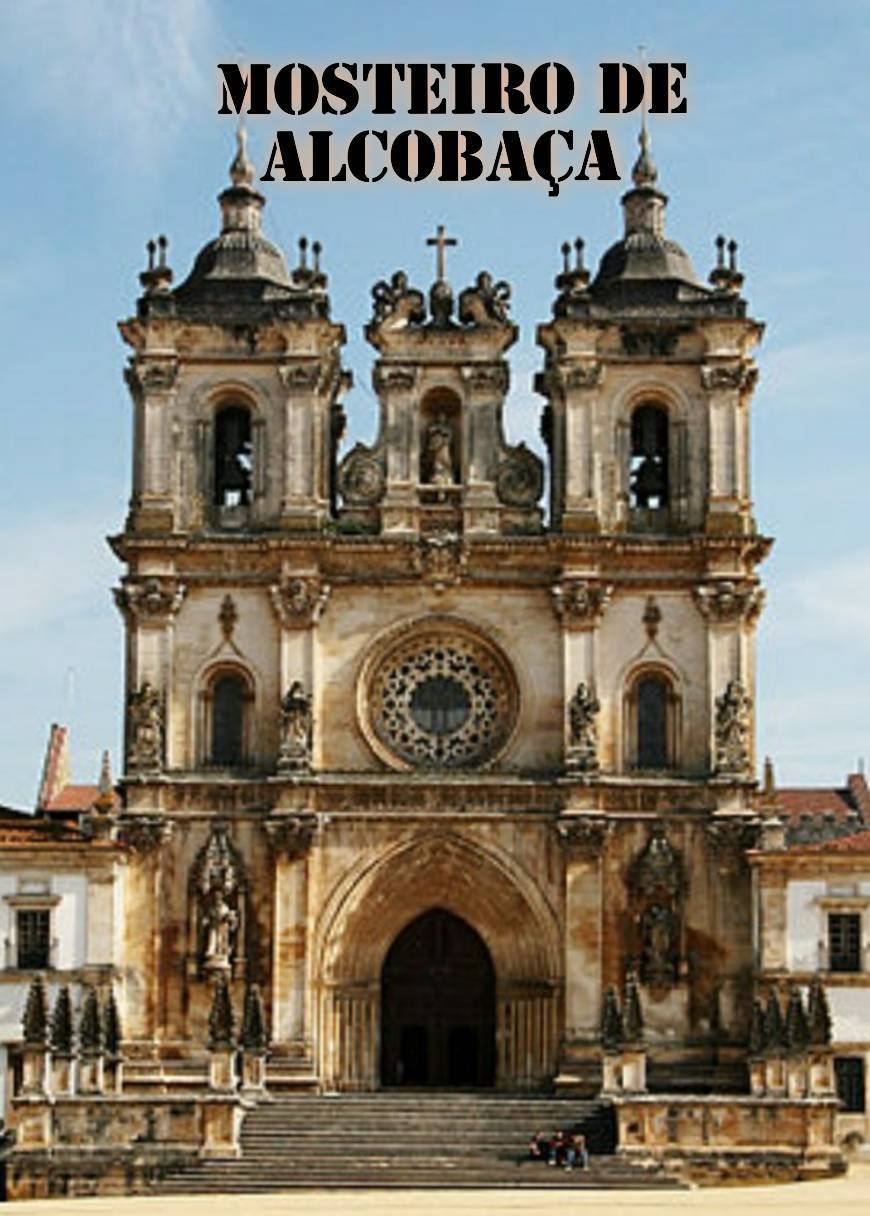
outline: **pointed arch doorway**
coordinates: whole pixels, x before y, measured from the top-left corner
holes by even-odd
[[[386,955],[381,978],[381,1083],[385,1086],[460,1088],[493,1086],[495,1079],[495,972],[489,952],[480,935],[465,921],[442,908],[434,908],[417,917],[399,933]]]

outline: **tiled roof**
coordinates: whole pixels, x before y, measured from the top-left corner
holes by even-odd
[[[870,854],[870,828],[855,833],[824,841],[794,846],[795,850],[799,850],[802,852],[844,854]]]
[[[43,809],[49,812],[84,812],[91,809],[99,794],[99,788],[95,785],[66,784],[53,796]]]
[[[790,847],[823,844],[834,839],[859,833],[870,823],[870,797],[865,777],[862,773],[848,775],[845,786],[836,788],[814,787],[783,788],[777,791],[777,804],[786,824],[787,843]]]

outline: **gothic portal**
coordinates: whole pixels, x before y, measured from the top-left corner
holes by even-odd
[[[551,318],[538,327],[550,504],[541,459],[504,435],[512,288],[486,269],[459,293],[448,282],[445,232],[436,233],[437,275],[426,293],[401,269],[375,283],[369,338],[380,425],[374,443],[343,447],[344,327],[333,320],[320,246],[301,240],[294,268],[260,231],[262,205],[242,138],[220,201],[222,228],[175,287],[163,241],[153,246],[135,316],[122,323],[135,421],[132,498],[124,531],[111,542],[125,569],[116,595],[126,626],[126,755],[118,833],[128,843],[119,988],[130,1082],[159,1093],[168,1067],[194,1069],[204,1060],[215,991],[225,989],[236,1012],[254,983],[262,994],[271,1046],[265,1083],[272,1089],[366,1090],[399,1085],[597,1090],[601,1083],[601,1020],[606,991],[636,984],[645,1020],[652,1086],[731,1085],[746,1053],[752,982],[750,883],[743,851],[755,841],[754,628],[763,603],[756,568],[771,544],[755,529],[749,480],[749,419],[760,325],[748,316],[733,248],[721,240],[709,284],[700,283],[686,253],[664,233],[666,205],[644,137],[623,207],[624,233],[589,272],[580,241],[564,247]]]

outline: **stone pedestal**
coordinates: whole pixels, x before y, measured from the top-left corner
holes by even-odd
[[[266,1053],[262,1051],[256,1051],[244,1050],[242,1056],[242,1091],[250,1093],[261,1093],[265,1092]]]
[[[123,1090],[123,1060],[119,1057],[106,1057],[104,1064],[104,1087],[106,1094],[111,1095],[121,1094]]]
[[[830,1049],[817,1049],[810,1052],[808,1059],[808,1084],[810,1096],[832,1096],[836,1090],[833,1065],[833,1056]]]
[[[770,1096],[785,1096],[787,1088],[787,1075],[786,1062],[782,1056],[770,1056],[765,1061],[765,1091]]]
[[[602,1058],[602,1094],[616,1093],[622,1091],[622,1056],[618,1053],[605,1052]]]
[[[99,1094],[103,1092],[104,1084],[104,1059],[102,1053],[82,1052],[79,1059],[78,1082],[78,1092],[82,1094]]]
[[[762,1096],[766,1093],[767,1077],[766,1061],[760,1057],[748,1060],[750,1093],[754,1096]]]
[[[40,1096],[45,1095],[48,1087],[48,1068],[49,1058],[48,1049],[43,1045],[25,1044],[22,1053],[22,1094]]]
[[[202,1124],[203,1134],[201,1156],[211,1158],[234,1158],[241,1156],[240,1134],[243,1111],[236,1100],[219,1101],[207,1100],[202,1110]]]
[[[625,1047],[621,1055],[621,1087],[624,1092],[637,1093],[645,1093],[647,1089],[646,1076],[647,1053],[644,1047]]]
[[[788,1058],[787,1065],[787,1096],[791,1098],[805,1098],[808,1091],[808,1073],[807,1058],[803,1055]]]
[[[234,1092],[238,1086],[235,1071],[235,1049],[229,1046],[223,1047],[213,1047],[210,1054],[209,1073],[209,1085],[212,1090],[223,1092]]]
[[[61,1054],[54,1052],[51,1059],[52,1091],[57,1096],[67,1096],[74,1093],[74,1057],[70,1054]]]

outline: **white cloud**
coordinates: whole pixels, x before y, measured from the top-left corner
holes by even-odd
[[[870,347],[864,334],[833,336],[787,346],[767,353],[764,362],[762,385],[765,403],[793,410],[796,404],[828,410],[840,407],[852,408],[866,399],[867,393],[856,388],[870,382]]]
[[[780,643],[804,641],[821,646],[845,645],[851,650],[870,649],[870,629],[868,625],[868,606],[870,602],[870,550],[863,550],[840,559],[823,567],[816,567],[784,581],[776,588],[771,607],[771,627]]]
[[[91,0],[60,4],[53,0],[30,0],[26,3],[4,5],[3,57],[7,72],[15,65],[14,77],[19,87],[19,98],[28,108],[40,110],[69,131],[76,142],[98,136],[100,146],[110,142],[112,157],[124,146],[130,159],[153,157],[167,139],[180,131],[192,106],[207,100],[211,86],[214,57],[209,48],[214,34],[209,0]]]
[[[14,527],[0,532],[0,584],[11,592],[0,598],[0,638],[29,633],[33,634],[94,602],[105,602],[108,586],[120,569],[104,542],[107,522],[116,518],[110,506],[82,512],[20,518]]]

